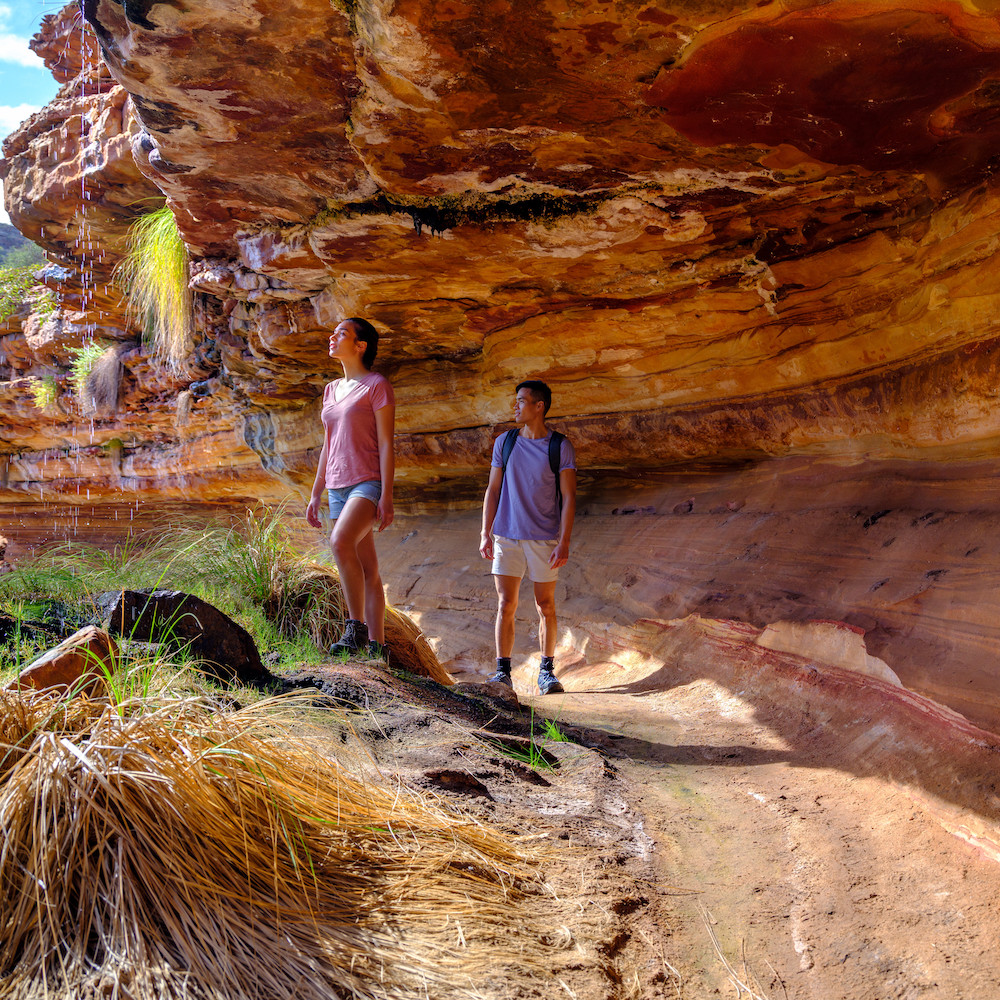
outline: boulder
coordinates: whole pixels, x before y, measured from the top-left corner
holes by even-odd
[[[0,613],[0,644],[6,643],[11,636],[15,634],[16,627],[16,623],[15,619],[8,615]]]
[[[808,660],[818,666],[829,665],[875,677],[897,686],[902,686],[898,675],[881,659],[868,653],[864,638],[864,629],[843,622],[827,621],[794,622],[780,621],[768,625],[756,640],[757,645],[767,649],[795,654]]]
[[[104,630],[95,626],[87,626],[43,654],[27,666],[6,688],[15,690],[28,688],[41,689],[59,688],[69,693],[82,693],[92,696],[107,694],[107,679],[115,673],[118,661],[118,648],[112,637]]]
[[[105,615],[105,625],[111,633],[133,641],[160,643],[175,651],[184,650],[199,662],[206,673],[225,684],[237,682],[260,688],[272,687],[277,681],[263,664],[253,639],[247,631],[216,608],[198,597],[177,591],[124,590],[98,595],[97,604]]]

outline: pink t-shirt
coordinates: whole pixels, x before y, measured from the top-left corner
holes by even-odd
[[[363,482],[381,479],[375,411],[395,403],[394,392],[388,380],[378,372],[371,372],[355,380],[340,379],[328,384],[325,389],[321,414],[327,447],[326,489],[339,489]]]

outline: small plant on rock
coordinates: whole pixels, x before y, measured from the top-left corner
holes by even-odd
[[[57,307],[57,302],[56,297],[51,289],[45,288],[43,291],[36,295],[32,303],[32,314],[43,321],[53,314]]]
[[[555,720],[545,718],[543,721],[543,730],[545,739],[551,742],[571,742],[569,738],[558,725]]]
[[[128,297],[130,318],[142,324],[157,354],[166,362],[177,363],[190,351],[192,327],[191,293],[188,287],[189,276],[188,255],[173,215],[168,206],[164,206],[137,219],[130,228],[125,256],[116,269],[115,278]]]
[[[30,388],[35,407],[43,411],[48,410],[54,406],[58,395],[58,388],[54,376],[46,376],[32,381]]]
[[[92,371],[100,358],[105,354],[108,345],[97,341],[92,341],[70,351],[72,358],[70,380],[76,396],[82,402],[86,402],[88,395],[88,382]]]

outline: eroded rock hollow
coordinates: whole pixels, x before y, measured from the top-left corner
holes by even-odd
[[[856,660],[879,659],[904,683],[994,727],[1000,722],[995,531],[1000,509],[996,478],[1000,191],[994,176],[1000,129],[1000,21],[987,0],[732,2],[511,0],[504,2],[225,0],[199,4],[88,0],[47,18],[32,45],[63,84],[57,99],[6,140],[1,170],[12,221],[49,253],[40,291],[0,326],[0,499],[6,502],[148,499],[280,499],[311,484],[319,440],[317,397],[335,373],[326,342],[339,317],[364,313],[385,332],[378,365],[398,391],[399,503],[454,536],[453,565],[475,560],[474,514],[462,513],[482,491],[488,446],[519,378],[542,377],[555,389],[554,423],[574,439],[581,468],[580,546],[593,562],[568,585],[567,607],[587,579],[597,622],[712,616],[797,635],[788,624],[838,621],[863,638]],[[111,276],[131,221],[166,201],[189,251],[196,342],[180,364],[158,362]],[[115,391],[73,393],[69,376],[75,348],[98,341]],[[450,601],[444,573],[409,590],[440,612]],[[487,647],[444,638],[442,654],[472,663]],[[399,580],[420,564],[394,541]],[[48,377],[58,393],[41,407],[36,385]],[[581,651],[598,633],[564,639]],[[596,587],[597,566],[615,585]]]

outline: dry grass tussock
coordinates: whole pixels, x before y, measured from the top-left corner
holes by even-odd
[[[319,648],[328,648],[339,636],[347,612],[337,570],[334,566],[312,562],[300,568],[284,589],[285,601],[301,608],[300,613],[313,640]],[[391,661],[393,666],[420,676],[428,677],[445,685],[453,684],[453,679],[441,665],[425,636],[411,619],[390,605],[386,605],[385,638],[391,653]]]
[[[86,396],[98,416],[112,416],[117,412],[120,388],[124,369],[121,357],[134,345],[130,344],[117,344],[109,347],[96,359],[86,378]]]
[[[532,927],[525,896],[541,891],[531,862],[510,840],[415,793],[357,781],[282,724],[274,702],[226,715],[195,699],[153,700],[113,706],[107,702],[0,692],[0,995],[10,998],[109,996],[141,1000],[340,997],[344,998],[479,997],[484,975],[544,968],[539,928]]]
[[[214,580],[222,580],[242,594],[243,598],[259,606],[281,636],[289,640],[305,635],[318,650],[327,650],[340,637],[347,611],[336,566],[304,557],[293,546],[287,528],[289,501],[276,507],[251,509],[227,530],[207,529],[201,524],[171,526],[163,532],[162,541],[146,549],[155,557],[163,548],[195,554],[200,571]],[[386,610],[385,629],[393,666],[449,686],[454,681],[440,663],[426,638],[413,621],[390,605]]]

